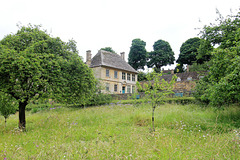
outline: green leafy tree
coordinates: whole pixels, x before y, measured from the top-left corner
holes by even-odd
[[[161,72],[161,67],[164,66],[172,64],[174,64],[174,60],[175,60],[174,56],[174,52],[173,52],[171,47],[168,42],[167,42],[163,40],[159,40],[155,42],[153,46],[154,51],[150,52],[148,58],[149,60],[147,64],[149,68],[153,68],[154,66],[154,70],[159,73]]]
[[[197,63],[200,64],[204,64],[206,62],[210,61],[211,57],[211,52],[212,52],[214,48],[211,44],[211,42],[207,40],[201,39],[201,41],[200,45],[198,49],[198,53],[196,57],[197,59]]]
[[[145,85],[143,86],[142,87],[138,81],[137,83],[138,89],[143,91],[145,93],[145,97],[144,98],[148,101],[150,98],[152,110],[152,126],[153,132],[155,131],[154,120],[154,112],[157,106],[164,104],[164,99],[165,99],[167,95],[174,93],[172,90],[173,90],[174,84],[176,80],[176,76],[175,75],[173,76],[171,81],[170,82],[166,81],[162,78],[162,73],[153,72],[147,74],[147,78],[148,82],[143,84]]]
[[[117,53],[110,47],[104,47],[106,48],[101,48],[101,50],[107,51],[113,53]]]
[[[5,119],[5,126],[6,128],[7,119],[10,115],[16,113],[17,104],[15,100],[10,96],[6,94],[0,92],[0,113]]]
[[[208,75],[199,82],[196,87],[196,93],[195,97],[199,100],[207,104],[210,104],[215,106],[219,106],[227,104],[236,103],[240,102],[240,94],[239,96],[240,88],[240,48],[240,23],[236,24],[236,21],[239,21],[240,13],[238,15],[230,17],[238,17],[238,20],[229,18],[227,19],[219,19],[220,22],[218,26],[212,26],[212,28],[208,27],[207,30],[209,37],[205,35],[207,39],[211,38],[215,39],[213,42],[220,45],[211,52],[212,57],[209,63],[210,69]],[[217,31],[215,30],[219,28],[223,28],[222,32]],[[232,37],[232,33],[227,32],[234,32],[234,40]],[[235,27],[238,27],[238,29],[231,30]],[[225,30],[225,28],[229,28],[229,31]],[[211,36],[215,34],[215,38]],[[206,32],[206,29],[203,30]]]
[[[128,62],[135,70],[142,69],[144,70],[144,66],[146,65],[147,52],[145,48],[146,44],[147,43],[140,39],[136,39],[132,40],[132,46],[131,44],[129,55]]]
[[[235,15],[229,15],[225,18],[222,16],[218,10],[216,10],[217,15],[218,13],[218,18],[216,21],[216,23],[212,23],[209,25],[204,26],[201,32],[200,33],[200,38],[205,40],[206,41],[202,41],[199,50],[199,54],[197,58],[205,61],[209,61],[211,57],[211,52],[213,51],[213,47],[215,47],[223,49],[232,47],[236,45],[235,41],[235,36],[237,33],[240,26],[240,12],[239,12]]]
[[[67,43],[63,42],[60,38],[52,38],[46,31],[42,30],[40,26],[30,26],[24,27],[24,26],[19,29],[16,34],[11,34],[4,37],[0,42],[0,91],[10,95],[18,101],[19,111],[19,128],[24,130],[26,126],[25,113],[25,109],[30,100],[33,100],[41,98],[51,98],[60,102],[69,103],[79,103],[84,105],[91,96],[94,91],[95,85],[95,80],[91,69],[86,66],[78,55],[75,42],[72,40]]]
[[[200,45],[201,39],[197,37],[193,38],[191,38],[186,41],[182,44],[180,48],[180,52],[179,57],[176,62],[180,64],[184,64],[193,65],[191,64],[197,60],[196,56],[198,55],[198,49]]]

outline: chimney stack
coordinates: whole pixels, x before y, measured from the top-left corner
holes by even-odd
[[[86,53],[86,63],[89,67],[91,63],[91,59],[92,53],[91,55],[91,50],[87,50]]]
[[[121,57],[125,62],[125,52],[121,52],[120,55],[121,53]]]

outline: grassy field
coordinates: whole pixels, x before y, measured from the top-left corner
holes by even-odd
[[[26,113],[27,123],[27,132],[22,132],[17,129],[18,121],[18,115],[11,115],[8,120],[6,129],[4,126],[4,119],[0,116],[0,159],[92,159],[239,159],[240,155],[240,108],[236,106],[229,107],[224,109],[202,108],[196,105],[178,105],[168,104],[161,106],[156,109],[155,118],[156,132],[151,132],[151,106],[145,106],[135,107],[131,105],[124,104],[97,107],[79,108],[71,108],[61,107],[49,108],[36,113],[29,111]]]

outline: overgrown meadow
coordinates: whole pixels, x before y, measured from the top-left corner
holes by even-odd
[[[18,130],[18,114],[10,115],[5,129],[4,118],[0,116],[0,159],[98,159],[238,159],[240,156],[240,108],[236,106],[227,107],[223,109],[209,108],[204,108],[194,104],[188,105],[165,104],[156,108],[155,115],[155,132],[151,131],[151,105],[141,105],[137,107],[126,104],[112,104],[104,106],[81,108],[72,108],[60,106],[56,107],[49,107],[42,110],[34,111],[27,111],[26,115],[27,123],[27,132],[22,132]]]

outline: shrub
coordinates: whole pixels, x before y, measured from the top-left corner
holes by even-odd
[[[0,92],[0,113],[5,119],[5,128],[6,126],[7,119],[10,115],[15,113],[17,109],[17,104],[15,100],[15,98],[14,100],[11,96]]]
[[[109,94],[99,93],[94,94],[91,98],[91,99],[88,100],[86,104],[87,106],[91,106],[98,105],[108,104],[112,102],[112,96]]]

